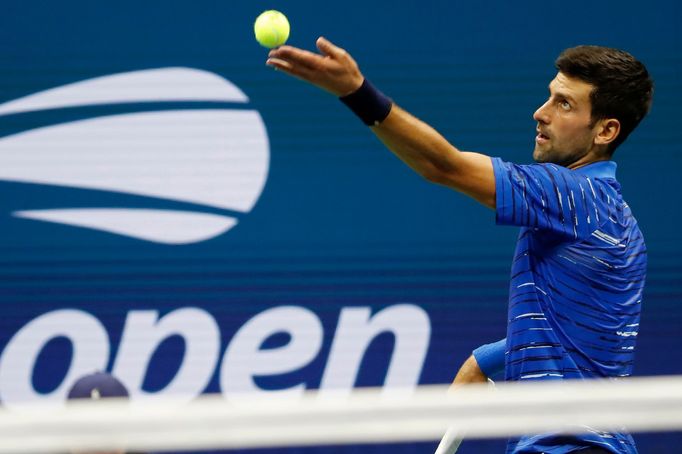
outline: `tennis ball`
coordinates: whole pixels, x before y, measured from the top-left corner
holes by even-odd
[[[257,18],[254,24],[254,29],[256,40],[265,47],[272,48],[279,46],[285,43],[289,36],[290,26],[286,16],[280,12],[275,10],[269,10],[260,14]]]

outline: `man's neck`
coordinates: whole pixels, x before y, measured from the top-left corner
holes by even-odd
[[[606,161],[610,161],[610,157],[607,153],[601,152],[596,152],[594,149],[577,160],[570,164],[565,167],[574,170],[596,162]]]

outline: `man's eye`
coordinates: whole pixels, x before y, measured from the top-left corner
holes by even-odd
[[[564,110],[570,110],[571,108],[571,106],[569,102],[565,100],[561,101],[560,100],[559,106]]]

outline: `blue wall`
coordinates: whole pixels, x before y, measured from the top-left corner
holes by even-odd
[[[16,166],[25,148],[9,139],[47,127],[135,112],[228,109],[258,111],[266,130],[269,149],[265,185],[253,208],[229,211],[212,205],[41,182],[29,175],[22,180],[0,174],[0,350],[29,322],[55,310],[69,308],[93,315],[106,328],[111,350],[104,361],[109,370],[113,369],[129,311],[154,310],[160,317],[186,307],[198,308],[213,316],[220,330],[220,358],[238,330],[256,315],[280,306],[297,306],[315,314],[324,330],[319,352],[301,367],[257,379],[261,389],[319,388],[342,310],[369,306],[373,314],[402,305],[421,308],[429,317],[428,351],[421,365],[420,384],[450,382],[459,365],[475,346],[504,337],[508,272],[516,230],[495,226],[492,212],[459,195],[423,181],[392,156],[336,99],[265,67],[266,51],[253,40],[252,21],[264,9],[275,8],[287,13],[293,27],[289,43],[311,49],[317,36],[324,35],[350,51],[368,77],[400,105],[434,126],[457,146],[518,162],[530,162],[534,133],[533,110],[545,100],[555,58],[565,46],[599,44],[627,49],[647,65],[657,85],[652,113],[616,154],[623,191],[647,237],[650,264],[635,371],[637,375],[682,373],[682,247],[678,239],[682,213],[676,165],[682,161],[682,37],[679,30],[682,6],[673,0],[602,2],[365,2],[349,0],[340,4],[303,1],[255,2],[196,1],[16,2],[6,5],[0,21],[0,104],[56,87],[118,73],[171,67],[198,68],[231,81],[250,99],[245,105],[221,100],[107,103],[98,106],[58,107],[0,115],[0,168]],[[223,234],[181,245],[171,245],[103,231],[17,217],[14,212],[71,207],[98,207],[174,209],[236,217],[239,224]],[[36,359],[31,385],[47,396],[63,388],[75,350],[63,334],[46,344]],[[180,336],[170,336],[155,352],[141,388],[150,393],[163,389],[178,369],[185,347]],[[369,345],[355,385],[382,385],[395,344],[393,336],[381,334]],[[678,434],[636,436],[642,453],[671,452],[670,445],[682,441]],[[501,452],[503,440],[465,442],[461,453]],[[366,448],[382,452],[431,452],[435,442]],[[287,336],[272,335],[261,348],[277,350],[287,345]],[[218,365],[203,391],[222,391]],[[314,452],[355,452],[355,448],[316,448]],[[54,174],[84,164],[78,160],[54,169]],[[37,167],[52,165],[38,157],[26,165]]]

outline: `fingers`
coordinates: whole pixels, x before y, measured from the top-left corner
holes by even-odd
[[[319,37],[316,42],[317,47],[323,55],[325,55],[337,59],[341,58],[346,52],[340,47],[336,46],[324,37]]]
[[[276,69],[286,71],[284,72],[289,72],[293,70],[293,66],[288,62],[284,60],[276,58],[268,58],[266,61],[266,65],[273,67]]]
[[[320,37],[316,42],[318,48],[322,55],[317,54],[303,49],[285,45],[271,50],[268,57],[288,61],[295,65],[303,65],[311,69],[320,68],[327,64],[332,63],[328,60],[325,62],[327,56],[337,61],[347,55],[345,50],[333,44],[324,37]]]
[[[282,46],[269,51],[269,57],[270,59],[274,58],[280,60],[289,62],[293,66],[303,66],[312,69],[318,67],[323,57],[319,55],[309,51],[290,46]]]
[[[310,81],[311,77],[310,70],[304,66],[298,66],[294,65],[288,61],[277,58],[269,58],[266,62],[267,65],[272,67],[285,73],[299,78],[305,80]]]
[[[322,59],[323,57],[308,51],[289,46],[282,46],[269,51],[269,57],[266,61],[267,65],[273,67],[286,73],[310,82],[318,65],[315,59]]]
[[[317,45],[320,50],[321,54],[316,53],[286,45],[279,47],[270,51],[266,64],[288,74],[306,81],[337,96],[341,96],[355,91],[362,83],[364,79],[355,62],[345,50],[334,45],[321,36],[317,41]]]
[[[270,51],[266,64],[286,73],[315,84],[319,85],[320,80],[320,76],[328,71],[330,66],[335,64],[332,59],[312,52],[291,46],[282,46]]]

